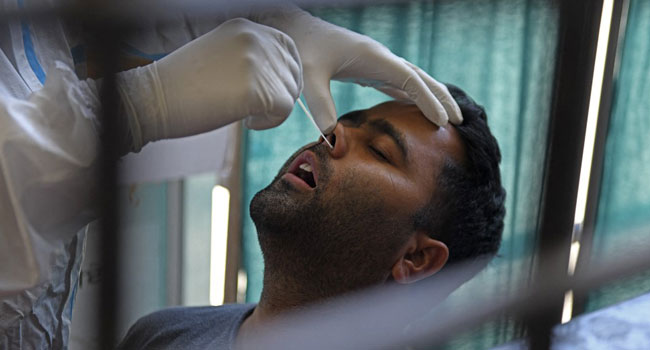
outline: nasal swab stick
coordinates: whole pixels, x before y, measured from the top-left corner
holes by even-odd
[[[308,110],[300,98],[297,99],[298,104],[316,128],[321,136],[323,137],[324,141],[328,144],[330,148],[334,148],[330,143],[326,137],[321,131],[310,112]]]

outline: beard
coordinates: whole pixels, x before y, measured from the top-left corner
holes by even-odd
[[[271,184],[256,194],[250,204],[250,212],[257,229],[265,264],[264,283],[298,283],[304,291],[319,299],[335,296],[383,282],[389,278],[392,266],[398,258],[397,253],[412,233],[413,225],[411,218],[398,218],[392,215],[384,203],[388,199],[383,197],[379,188],[373,188],[369,179],[353,169],[341,169],[336,187],[329,186],[333,172],[328,151],[322,143],[298,151],[287,161]],[[282,178],[292,161],[306,149],[310,149],[318,158],[319,170],[319,183],[312,193],[300,192]]]

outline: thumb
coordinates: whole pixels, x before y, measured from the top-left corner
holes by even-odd
[[[246,117],[244,122],[245,126],[249,129],[258,130],[264,130],[276,127],[280,125],[286,118],[286,116],[280,116],[266,115],[262,117],[256,116],[250,116]]]
[[[326,135],[333,131],[336,125],[337,119],[336,108],[333,101],[330,90],[330,78],[321,76],[313,71],[311,75],[307,72],[303,75],[304,81],[304,87],[303,92],[307,104],[320,130]]]

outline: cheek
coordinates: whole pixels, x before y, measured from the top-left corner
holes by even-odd
[[[345,170],[334,169],[329,186],[328,194],[339,198],[353,196],[363,202],[376,205],[384,212],[392,216],[398,213],[411,214],[424,205],[429,198],[424,196],[425,191],[399,171],[388,167],[365,163],[359,163],[352,166],[344,166]]]

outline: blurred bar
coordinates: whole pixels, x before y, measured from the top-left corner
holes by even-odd
[[[93,48],[98,51],[101,62],[103,81],[100,94],[102,109],[100,118],[102,127],[100,139],[101,143],[99,166],[100,189],[98,206],[100,215],[100,238],[102,250],[102,272],[100,301],[98,308],[100,344],[103,348],[110,349],[114,348],[118,339],[117,328],[117,316],[119,305],[119,294],[121,289],[117,272],[119,268],[119,255],[120,225],[117,177],[118,173],[117,162],[120,156],[116,140],[120,139],[118,134],[119,130],[117,115],[119,111],[119,95],[116,89],[115,74],[118,70],[118,57],[119,41],[124,33],[118,22],[105,22],[100,20],[87,23],[90,33],[94,37],[95,43],[102,43]]]
[[[552,102],[541,209],[538,227],[537,252],[532,290],[548,288],[548,283],[560,276],[566,277],[570,250],[581,164],[596,47],[602,7],[602,1],[558,1],[560,24],[553,96]],[[531,350],[545,350],[550,348],[551,328],[561,320],[564,292],[559,290],[545,300],[546,304],[541,312],[525,316]]]
[[[590,262],[600,193],[606,141],[611,114],[614,88],[618,73],[618,64],[621,57],[621,52],[627,19],[627,12],[629,5],[629,0],[614,1],[610,36],[608,46],[598,118],[588,190],[584,221],[579,235],[581,251],[578,260],[576,273],[581,273]],[[574,300],[574,315],[584,312],[586,300],[586,293],[577,293]]]

